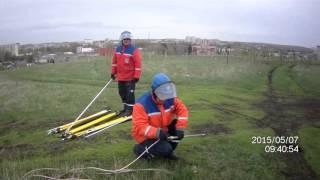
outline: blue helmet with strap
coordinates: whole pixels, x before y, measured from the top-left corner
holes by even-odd
[[[167,83],[172,82],[170,78],[164,73],[159,73],[157,74],[153,77],[153,78],[151,86],[152,90],[154,90],[160,86],[161,85],[165,83]]]
[[[152,91],[153,91],[160,100],[165,100],[170,99],[176,97],[176,89],[174,84],[168,76],[164,73],[157,73],[153,78],[151,86]]]

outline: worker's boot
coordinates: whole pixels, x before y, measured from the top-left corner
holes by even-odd
[[[123,104],[123,109],[117,114],[122,116],[124,113],[125,113],[127,109],[127,106],[124,102]]]
[[[127,106],[125,112],[124,111],[123,116],[131,116],[132,115],[133,107],[134,106]]]
[[[177,156],[172,152],[168,155],[164,157],[167,158],[167,159],[175,161],[179,160],[179,157]]]
[[[119,116],[131,116],[132,114],[133,107],[132,106],[124,105],[124,110],[123,110],[119,112]]]

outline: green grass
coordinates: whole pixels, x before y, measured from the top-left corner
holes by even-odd
[[[154,74],[158,72],[165,72],[176,82],[179,97],[183,100],[190,110],[189,126],[186,133],[192,134],[199,131],[209,133],[206,137],[187,138],[177,147],[176,154],[183,159],[175,163],[160,159],[152,161],[137,161],[131,168],[160,168],[169,170],[173,174],[168,174],[156,172],[143,172],[107,176],[113,179],[267,179],[286,179],[282,172],[286,167],[279,157],[264,152],[265,144],[252,144],[252,136],[275,136],[275,132],[269,127],[258,127],[257,122],[263,121],[266,114],[265,110],[259,105],[266,99],[268,71],[280,63],[274,62],[253,62],[245,57],[232,57],[227,65],[225,57],[170,56],[166,57],[157,56],[143,58],[143,76],[137,85],[136,96],[138,97],[150,89],[150,83]],[[135,142],[130,137],[131,122],[113,128],[89,140],[76,140],[68,142],[60,142],[59,138],[54,136],[46,136],[46,130],[74,120],[77,116],[109,79],[110,69],[110,59],[98,57],[89,60],[85,58],[74,62],[39,65],[28,68],[11,71],[0,71],[0,179],[19,179],[28,171],[39,168],[59,168],[60,172],[48,171],[41,171],[43,175],[63,174],[73,168],[93,166],[108,169],[121,168],[135,158],[132,149]],[[317,80],[319,70],[319,66],[311,67],[299,63],[290,70],[290,65],[283,64],[275,71],[274,86],[277,94],[297,96],[299,99],[307,97],[319,98],[320,87]],[[319,174],[319,164],[316,160],[320,150],[309,137],[316,136],[318,129],[314,128],[314,124],[309,123],[310,128],[304,128],[299,131],[301,138],[301,145],[305,150],[305,156],[313,170]],[[113,83],[101,96],[88,111],[87,115],[99,111],[107,106],[118,111],[121,107],[120,99],[117,93],[117,84]],[[105,179],[105,176],[89,170],[81,178]],[[294,111],[296,116],[302,116],[304,112],[300,110]]]
[[[298,65],[293,68],[293,73],[294,71],[293,77],[296,81],[296,85],[300,87],[304,92],[306,94],[311,96],[315,96],[319,97],[320,95],[319,86],[320,88],[320,82],[318,81],[314,81],[313,79],[314,77],[318,77],[320,76],[319,65],[310,66],[302,65]]]
[[[320,145],[318,139],[319,136],[320,138],[320,132],[319,128],[309,127],[305,127],[301,129],[300,128],[299,135],[300,139],[298,139],[302,142],[304,149],[305,157],[309,163],[310,163],[311,167],[315,168],[315,171],[319,177],[320,175],[320,161],[319,163],[320,155],[319,153],[320,149]]]

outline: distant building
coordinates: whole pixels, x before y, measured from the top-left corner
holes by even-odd
[[[110,42],[115,45],[121,44],[120,43],[120,41],[118,40],[111,40]]]
[[[97,51],[97,52],[99,55],[100,56],[112,56],[114,51],[114,49],[112,48],[99,48]]]
[[[89,47],[77,47],[77,53],[93,53],[94,51],[94,49]]]
[[[38,59],[35,60],[35,63],[40,64],[51,63],[55,63],[56,54],[48,54],[43,56],[42,56]]]
[[[95,46],[101,48],[105,47],[107,41],[94,41],[93,44]]]
[[[202,39],[192,36],[187,36],[184,41],[191,44],[191,50],[193,55],[214,55],[217,49],[218,48],[214,45],[213,44],[214,41],[211,41],[207,39]]]
[[[93,44],[94,40],[90,39],[84,39],[84,43],[87,44]]]
[[[19,54],[19,43],[16,43],[14,44],[0,45],[0,50],[5,51],[11,53],[11,55],[18,56]]]
[[[196,44],[200,41],[200,38],[198,38],[194,36],[186,36],[185,41],[189,43]]]
[[[273,55],[275,57],[280,57],[280,52],[274,52]]]
[[[67,55],[73,55],[75,53],[71,52],[65,52],[62,54]]]
[[[41,58],[35,61],[35,63],[39,64],[43,64],[48,63],[48,59],[47,59],[43,57],[41,57]]]
[[[214,55],[215,53],[217,48],[215,47],[217,46],[205,45],[192,45],[192,54],[195,55],[209,55],[207,56]]]

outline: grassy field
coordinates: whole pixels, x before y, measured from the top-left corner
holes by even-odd
[[[20,179],[26,173],[37,168],[58,168],[54,170],[41,170],[35,174],[62,178],[75,177],[93,179],[254,179],[316,179],[320,177],[320,147],[319,143],[320,123],[320,65],[295,62],[252,61],[250,57],[231,57],[227,65],[225,57],[206,57],[184,56],[161,57],[156,56],[143,58],[143,74],[136,91],[137,98],[149,89],[152,76],[158,72],[168,73],[177,85],[178,96],[183,100],[190,110],[189,126],[185,134],[208,133],[205,137],[185,138],[179,145],[175,153],[181,158],[177,163],[161,159],[150,161],[139,161],[132,165],[134,169],[157,168],[165,169],[171,172],[137,172],[113,175],[105,175],[93,170],[70,171],[74,168],[95,167],[106,169],[115,169],[123,167],[135,158],[132,148],[135,143],[130,136],[131,123],[122,124],[90,139],[62,142],[58,137],[46,135],[46,130],[74,120],[77,116],[109,79],[110,69],[110,58],[85,58],[75,62],[40,65],[22,69],[0,72],[0,179]],[[265,152],[266,144],[260,143],[252,144],[253,137],[266,137],[299,136],[298,142],[291,145],[299,146],[299,152]],[[120,99],[117,93],[117,84],[113,83],[101,96],[88,111],[88,115],[108,107],[118,111],[121,107]],[[44,179],[32,177],[31,179]]]

